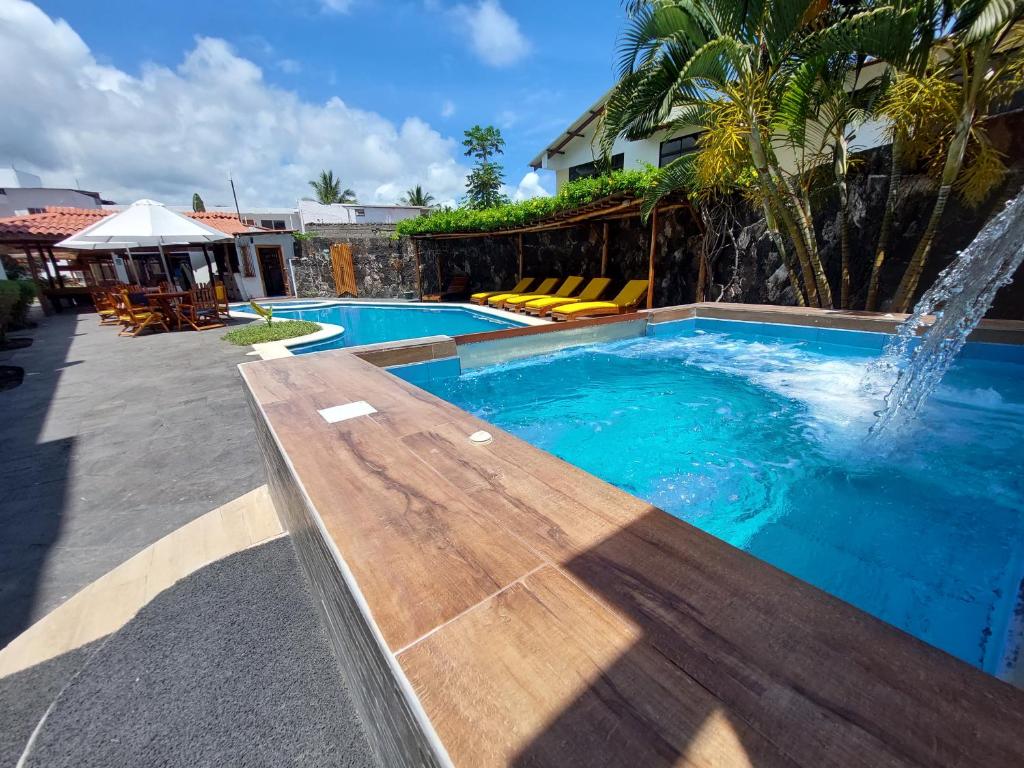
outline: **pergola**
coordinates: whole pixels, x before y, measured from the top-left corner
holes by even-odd
[[[413,239],[417,273],[417,287],[421,295],[420,280],[420,242],[426,240],[446,240],[511,236],[515,236],[518,261],[518,278],[522,280],[523,268],[523,235],[569,228],[584,224],[601,223],[603,232],[601,259],[601,277],[606,274],[608,263],[609,223],[618,220],[641,217],[643,199],[627,193],[620,193],[605,197],[574,209],[554,214],[524,226],[484,231],[472,231],[414,235]],[[657,246],[657,230],[659,214],[684,208],[690,211],[695,222],[702,228],[702,222],[692,203],[683,194],[672,194],[662,199],[650,214],[651,237],[648,258],[648,278],[647,307],[652,308]],[[701,259],[699,284],[703,284],[705,264]],[[440,260],[435,265],[441,283]]]

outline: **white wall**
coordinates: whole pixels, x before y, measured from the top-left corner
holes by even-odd
[[[235,280],[242,297],[247,300],[251,298],[258,298],[266,295],[256,251],[256,246],[280,246],[288,275],[288,285],[294,295],[294,286],[293,271],[291,263],[295,256],[294,243],[294,237],[289,233],[254,233],[236,236],[235,243],[239,256],[239,268],[242,269],[242,246],[248,246],[250,250],[250,257],[256,273],[253,277],[245,277],[241,271],[235,274]]]
[[[77,190],[28,187],[24,188],[10,187],[2,187],[0,195],[0,217],[4,217],[26,215],[30,208],[42,208],[58,206],[65,207],[88,208],[100,208],[100,203],[96,198]]]
[[[342,204],[325,205],[309,200],[300,200],[298,205],[299,215],[303,226],[310,224],[392,224],[405,219],[416,218],[429,209],[411,206],[385,206]]]

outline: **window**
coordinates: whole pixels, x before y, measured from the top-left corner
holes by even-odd
[[[248,218],[242,218],[242,223],[243,223],[250,226],[254,226],[256,224],[255,223],[254,219]]]
[[[282,230],[286,229],[286,222],[283,220],[260,220],[260,226],[266,229]]]
[[[39,214],[44,213],[46,209],[43,207],[29,207],[27,210],[29,214]]]
[[[583,178],[590,178],[598,176],[602,173],[603,169],[600,162],[595,160],[591,162],[580,164],[569,168],[569,181],[574,181]],[[615,171],[624,169],[624,154],[620,153],[612,156],[610,170]]]
[[[697,151],[698,147],[698,141],[700,133],[674,138],[660,143],[659,167],[663,167],[682,156]]]
[[[361,208],[357,208],[353,211],[357,217],[365,217],[365,209]]]

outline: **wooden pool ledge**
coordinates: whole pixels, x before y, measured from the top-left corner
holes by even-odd
[[[565,766],[1024,766],[1024,692],[997,680],[418,389],[346,350],[241,365],[277,509],[294,540],[377,755],[384,765]],[[324,408],[366,400],[377,412],[329,424],[318,412]],[[480,428],[493,433],[491,445],[472,444],[467,437]]]

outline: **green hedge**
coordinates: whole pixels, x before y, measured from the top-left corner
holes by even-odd
[[[4,338],[7,330],[11,325],[24,326],[27,322],[28,309],[36,295],[35,285],[30,280],[0,280],[0,339]]]
[[[310,334],[321,330],[321,325],[312,322],[299,320],[287,320],[268,323],[257,321],[245,326],[231,330],[222,337],[233,344],[243,346],[274,341],[280,341]]]
[[[657,183],[658,169],[648,168],[644,170],[617,171],[610,174],[566,183],[556,196],[538,198],[482,210],[475,210],[464,208],[439,210],[422,217],[400,221],[395,230],[399,236],[446,233],[491,231],[528,225],[551,215],[583,206],[610,195],[625,193],[640,197]]]

